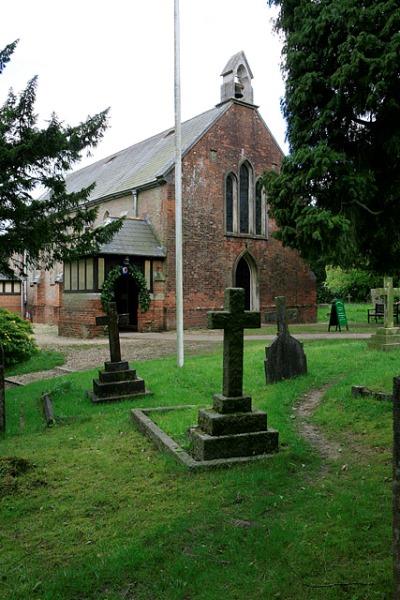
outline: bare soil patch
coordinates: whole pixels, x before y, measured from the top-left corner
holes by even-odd
[[[312,390],[303,396],[301,402],[297,405],[296,410],[298,418],[298,428],[299,432],[312,446],[316,448],[325,459],[337,460],[340,456],[341,450],[340,444],[325,437],[319,428],[308,421],[321,402],[323,396],[329,387],[328,385],[322,388]]]

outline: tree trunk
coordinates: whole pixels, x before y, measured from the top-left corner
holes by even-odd
[[[4,370],[4,353],[2,347],[0,343],[0,433],[5,432],[6,423],[5,402],[5,393]]]
[[[400,599],[400,377],[395,377],[393,381],[393,565],[394,587],[394,592],[393,596],[394,600]]]

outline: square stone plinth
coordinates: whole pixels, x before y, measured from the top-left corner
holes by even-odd
[[[368,342],[368,347],[372,349],[387,351],[398,349],[400,348],[400,328],[398,327],[385,328],[378,329]]]
[[[274,430],[262,431],[230,435],[216,436],[211,436],[198,428],[192,428],[190,432],[192,447],[192,454],[196,460],[203,461],[236,457],[247,457],[272,453],[278,451],[278,432]]]
[[[213,399],[213,409],[217,412],[223,414],[234,413],[247,412],[251,411],[251,396],[246,396],[228,397],[221,394],[214,394]]]
[[[267,413],[260,411],[256,411],[240,413],[221,414],[211,409],[200,409],[198,416],[198,424],[200,429],[206,434],[214,436],[228,435],[258,431],[265,431],[267,428]]]

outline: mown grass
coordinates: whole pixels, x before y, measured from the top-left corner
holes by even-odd
[[[349,331],[353,333],[373,333],[379,327],[383,327],[383,321],[374,322],[368,323],[367,318],[367,312],[368,308],[372,308],[372,305],[365,303],[353,304],[345,304],[346,316],[348,321]],[[317,311],[317,322],[304,324],[289,324],[289,331],[294,334],[309,333],[328,333],[328,327],[331,305],[319,305]],[[246,330],[246,335],[276,335],[276,324],[271,324],[267,325],[263,324],[261,329]],[[335,328],[331,328],[331,333],[335,333]]]
[[[50,350],[45,350],[39,349],[34,355],[25,361],[13,366],[7,367],[5,372],[6,376],[11,376],[20,375],[28,373],[49,370],[54,368],[54,367],[63,365],[65,361],[65,357],[61,352]]]
[[[0,454],[22,456],[35,466],[19,477],[4,477],[0,494],[1,546],[0,598],[54,600],[90,599],[175,600],[265,598],[300,599],[389,599],[391,586],[390,452],[391,404],[350,398],[350,384],[378,384],[389,390],[400,360],[400,351],[389,355],[367,350],[364,342],[307,343],[309,374],[293,381],[265,386],[263,371],[264,344],[255,342],[246,345],[245,390],[252,395],[254,406],[268,410],[269,425],[280,431],[281,451],[265,461],[222,471],[191,474],[167,456],[160,453],[130,424],[129,409],[135,406],[210,405],[212,393],[221,389],[221,353],[187,359],[184,370],[176,368],[174,358],[150,361],[135,365],[155,395],[142,400],[110,405],[92,406],[84,396],[95,372],[77,373],[7,392],[8,434],[0,443]],[[342,443],[341,460],[324,462],[298,434],[294,406],[304,392],[334,381],[315,417],[325,433]],[[45,430],[37,401],[43,390],[52,390],[59,425]],[[178,411],[163,417],[165,428],[179,439],[195,418],[195,411]]]

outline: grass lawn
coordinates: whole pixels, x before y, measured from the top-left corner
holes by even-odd
[[[64,355],[60,352],[51,350],[40,350],[29,359],[18,364],[6,368],[5,376],[9,376],[20,375],[33,372],[49,370],[54,368],[54,367],[63,365],[65,361]]]
[[[221,353],[188,358],[184,369],[178,369],[173,358],[144,362],[135,366],[155,396],[113,405],[90,405],[83,392],[90,388],[94,372],[77,373],[7,391],[8,434],[0,443],[0,455],[25,458],[32,467],[16,477],[7,472],[7,463],[0,462],[0,599],[81,600],[195,600],[322,599],[381,600],[391,598],[391,403],[351,398],[350,385],[364,384],[390,390],[393,376],[399,373],[400,351],[389,354],[367,350],[364,341],[339,341],[306,343],[309,374],[294,381],[265,386],[263,371],[264,343],[254,342],[246,344],[245,391],[252,395],[255,407],[267,409],[270,426],[280,431],[281,452],[265,461],[224,470],[191,474],[167,456],[158,452],[130,423],[129,409],[138,405],[143,407],[182,404],[210,405],[212,394],[221,388]],[[294,405],[309,389],[332,383],[313,419],[327,435],[342,443],[341,460],[326,462],[298,435]],[[163,417],[165,429],[179,440],[195,418],[195,411],[178,411]],[[37,401],[43,390],[52,390],[59,425],[45,430]]]
[[[368,323],[367,318],[367,312],[368,308],[372,308],[372,304],[363,303],[345,304],[345,309],[350,333],[374,333],[378,327],[382,327],[383,321],[374,322]],[[328,328],[330,309],[330,305],[319,305],[317,311],[317,322],[305,324],[289,324],[289,331],[294,334],[309,333],[328,333]],[[276,334],[276,324],[267,325],[263,324],[261,329],[249,329],[245,331],[246,335],[272,335]],[[333,333],[336,329],[332,327],[331,332]]]

